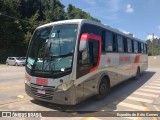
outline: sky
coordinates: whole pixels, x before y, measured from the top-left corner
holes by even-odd
[[[152,34],[154,33],[155,37],[160,37],[160,0],[59,0],[67,7],[69,3],[85,11],[91,15],[91,16],[101,20],[101,23],[110,26],[126,33],[129,32],[133,33],[135,37],[144,40],[151,38],[150,39],[152,38]]]

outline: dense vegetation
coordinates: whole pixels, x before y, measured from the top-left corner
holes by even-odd
[[[0,48],[0,63],[5,62],[5,61],[8,56],[25,56],[27,48],[27,46],[33,32],[37,26],[47,23],[61,20],[72,19],[76,19],[81,18],[94,20],[99,22],[101,21],[97,19],[92,17],[87,13],[80,9],[70,4],[65,11],[65,6],[58,0],[0,0],[0,43],[1,41]]]
[[[25,56],[28,44],[32,34],[36,27],[43,24],[47,23],[61,20],[72,19],[81,18],[94,20],[99,22],[101,21],[95,18],[94,18],[84,11],[70,4],[68,5],[66,11],[64,8],[66,7],[58,0],[0,0],[0,52],[0,63],[4,63],[7,57],[10,56]],[[148,45],[148,49],[149,55],[152,55],[152,51],[154,56],[155,55],[160,55],[160,39],[156,39],[152,41],[154,42],[147,40]]]
[[[153,41],[149,40],[146,41],[148,46],[148,55],[160,55],[160,39],[154,39]]]

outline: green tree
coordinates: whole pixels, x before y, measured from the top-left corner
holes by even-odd
[[[89,15],[91,14],[87,13],[81,9],[77,8],[71,4],[69,4],[67,9],[67,13],[68,19],[88,19],[93,20],[98,22],[102,22],[96,18],[95,18]]]
[[[18,12],[17,11],[20,4],[21,3],[17,0],[16,2],[11,0],[0,0],[0,7],[1,5],[0,13],[1,11],[0,18],[0,42],[1,40],[0,49],[0,61],[4,61],[6,58],[6,56],[12,56],[16,53],[18,55],[20,55],[23,51],[24,44],[23,43],[24,38],[24,34],[19,20],[15,19],[15,18],[20,16]],[[22,50],[21,52],[17,49],[21,49]]]
[[[146,40],[148,47],[148,55],[152,55],[152,51],[153,53],[153,55],[160,55],[160,39],[154,39],[153,41],[147,40]]]
[[[1,40],[0,49],[0,62],[4,62],[8,56],[24,56],[26,53],[27,47],[30,39],[35,29],[39,26],[46,23],[62,20],[71,19],[78,19],[76,18],[85,19],[89,19],[100,22],[101,21],[93,17],[88,13],[70,4],[67,9],[67,11],[64,10],[64,5],[58,0],[0,0],[0,42]]]
[[[65,5],[64,7],[63,3],[62,5],[59,0],[41,0],[42,4],[42,7],[43,17],[44,15],[43,20],[46,22],[44,23],[52,22],[60,20],[62,20],[66,19],[66,14],[64,10]]]

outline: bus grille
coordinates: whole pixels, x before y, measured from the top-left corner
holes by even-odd
[[[55,88],[51,86],[43,86],[43,89],[40,87],[43,85],[31,84],[31,90],[35,97],[36,97],[48,100],[52,100],[54,91],[55,91]],[[38,93],[38,89],[39,90],[45,90],[45,94],[42,94]]]

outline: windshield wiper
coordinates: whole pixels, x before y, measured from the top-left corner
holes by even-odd
[[[54,55],[50,56],[51,58],[49,62],[44,69],[44,72],[49,65],[50,65],[50,69],[52,73],[53,71],[52,66],[53,68],[53,65],[55,70],[55,65],[58,61],[59,62],[69,56],[72,56],[74,54],[72,52],[62,55],[58,55],[52,56]],[[54,59],[56,60],[53,60]]]
[[[63,55],[51,55],[51,57],[55,58],[59,58],[62,57],[60,58],[71,56],[74,54],[71,52],[68,53]]]

